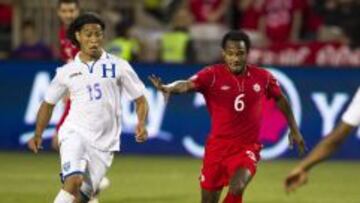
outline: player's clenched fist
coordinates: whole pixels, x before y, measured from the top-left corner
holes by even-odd
[[[141,143],[146,141],[148,137],[148,135],[145,124],[138,124],[136,128],[135,134],[136,133],[135,137],[136,141],[137,142]]]
[[[38,153],[39,150],[42,149],[42,140],[41,136],[35,136],[29,140],[28,144],[28,148],[35,153]]]
[[[296,168],[292,170],[286,178],[285,181],[285,189],[287,193],[292,192],[296,190],[297,188],[306,183],[307,183],[308,177],[307,171],[301,168]]]
[[[305,152],[307,149],[304,138],[298,130],[293,130],[289,135],[289,142],[291,150],[294,146],[294,142],[297,146],[300,157],[301,156],[305,154]]]

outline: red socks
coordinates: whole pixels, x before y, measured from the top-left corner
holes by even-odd
[[[230,193],[228,192],[223,202],[224,203],[242,203],[242,196],[238,196]]]

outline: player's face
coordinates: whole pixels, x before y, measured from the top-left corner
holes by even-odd
[[[98,24],[85,24],[79,32],[76,32],[76,38],[80,45],[81,52],[85,53],[91,57],[95,58],[99,57],[102,52],[102,45],[104,37],[102,27]]]
[[[61,21],[65,26],[69,26],[79,15],[79,9],[77,4],[75,3],[61,3],[58,8],[58,15]]]
[[[230,40],[226,42],[226,45],[222,52],[225,62],[231,70],[232,72],[237,73],[241,73],[241,72],[244,68],[246,64],[247,52],[246,48],[246,44],[242,41],[234,41]]]

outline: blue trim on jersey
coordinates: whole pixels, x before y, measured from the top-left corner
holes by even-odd
[[[75,171],[73,172],[72,172],[68,174],[65,176],[64,177],[62,173],[60,173],[61,177],[61,182],[64,183],[66,178],[70,177],[69,176],[81,174],[82,175],[85,173],[81,171]]]
[[[81,62],[87,66],[90,73],[93,73],[93,67],[94,67],[96,63],[99,59],[97,59],[90,67],[87,63]]]

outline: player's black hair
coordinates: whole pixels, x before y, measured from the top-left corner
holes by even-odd
[[[225,48],[227,41],[244,41],[244,42],[246,46],[246,50],[248,53],[251,45],[251,44],[249,36],[244,32],[242,31],[238,31],[232,30],[234,31],[229,31],[229,32],[225,34],[222,40],[222,44],[221,44],[223,49],[225,49]]]
[[[64,3],[65,4],[75,3],[77,7],[78,5],[79,7],[79,0],[58,0],[57,7],[61,7],[59,6]]]
[[[23,21],[21,25],[22,29],[29,28],[35,29],[36,26],[34,21],[31,19],[27,19]]]
[[[85,24],[96,24],[100,25],[102,30],[105,30],[105,24],[103,20],[96,14],[91,12],[87,12],[81,15],[72,22],[69,27],[67,32],[67,36],[71,41],[72,43],[78,47],[80,47],[80,45],[76,38],[75,33],[80,31]]]

